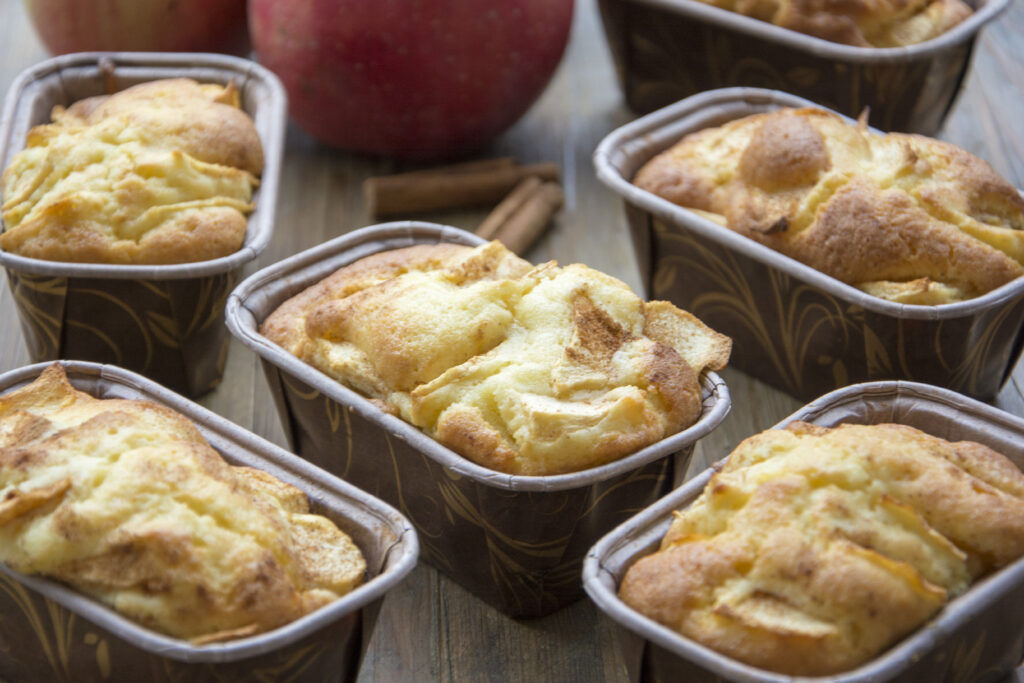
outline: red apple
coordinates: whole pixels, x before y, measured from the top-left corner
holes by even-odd
[[[150,51],[247,53],[246,0],[24,0],[28,14],[42,42],[52,54],[85,51]]]
[[[542,92],[563,55],[573,17],[573,0],[249,0],[249,29],[258,60],[281,78],[288,93],[292,118],[314,138],[338,148],[409,158],[433,158],[455,156],[481,146],[515,123]]]

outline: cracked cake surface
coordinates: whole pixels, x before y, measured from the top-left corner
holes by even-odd
[[[166,79],[137,85],[111,95],[84,99],[66,108],[54,107],[51,123],[31,128],[24,149],[14,156],[2,177],[4,231],[0,238],[3,250],[23,256],[53,261],[122,264],[172,264],[208,260],[235,253],[243,244],[254,191],[264,164],[261,142],[252,120],[239,107],[239,95],[233,85],[200,84],[188,79]]]
[[[952,144],[918,135],[872,132],[863,124],[850,124],[835,114],[814,108],[785,108],[732,121],[721,126],[694,132],[646,163],[635,176],[634,184],[872,295],[899,303],[931,305],[971,299],[1024,275],[1024,198],[983,160]]]
[[[694,424],[702,411],[701,371],[724,367],[732,343],[691,315],[665,302],[643,302],[621,281],[577,263],[563,267],[551,262],[534,266],[512,254],[497,241],[474,248],[450,244],[423,245],[377,253],[345,267],[281,305],[261,326],[262,334],[302,360],[361,393],[474,462],[499,471],[529,475],[559,474],[605,464]]]
[[[698,0],[701,2],[836,43],[868,48],[885,48],[910,46],[938,37],[966,19],[973,13],[971,6],[962,0],[844,0],[840,2],[825,0]]]
[[[306,494],[259,469],[229,465],[206,441],[188,418],[164,406],[144,400],[97,399],[72,387],[59,365],[52,365],[32,383],[0,396],[0,560],[18,572],[44,575],[67,583],[146,627],[200,644],[250,636],[281,626],[339,598],[363,581],[366,561],[353,541],[328,518],[310,512]]]
[[[618,591],[624,602],[643,614],[715,650],[746,663],[780,673],[811,676],[838,673],[863,664],[927,621],[954,597],[966,592],[973,581],[1024,554],[1024,475],[1009,459],[981,444],[968,441],[950,442],[901,424],[841,425],[833,429],[797,422],[781,430],[769,430],[746,439],[732,453],[691,506],[677,512],[657,552],[639,559],[625,574]]]

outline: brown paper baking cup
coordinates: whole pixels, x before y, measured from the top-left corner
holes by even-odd
[[[243,109],[252,117],[264,147],[265,169],[253,200],[256,209],[248,217],[248,230],[241,250],[228,256],[198,263],[155,266],[62,263],[23,257],[0,250],[0,262],[6,270],[31,360],[35,361],[76,358],[126,367],[190,396],[198,396],[218,386],[224,370],[230,338],[222,322],[226,297],[241,278],[243,265],[254,260],[271,238],[286,121],[286,100],[282,86],[274,74],[247,59],[208,54],[130,53],[80,53],[53,58],[25,70],[9,89],[0,121],[0,159],[4,169],[24,146],[30,128],[49,121],[51,108],[160,78],[187,77],[207,83],[237,83]]]
[[[1024,278],[1017,279],[982,296],[967,301],[937,306],[904,305],[876,298],[633,185],[631,180],[642,164],[690,132],[784,106],[808,106],[808,100],[775,91],[733,88],[696,95],[617,129],[603,140],[593,156],[599,179],[622,197],[643,280],[650,298],[670,300],[734,340],[730,364],[805,401],[850,383],[889,379],[912,380],[943,386],[982,400],[992,400],[1017,363],[1024,339]]]
[[[1022,558],[975,583],[967,593],[951,601],[937,616],[875,659],[854,670],[833,676],[799,678],[803,681],[858,683],[945,681],[997,681],[1020,664],[1024,634],[1024,562]],[[629,567],[641,557],[655,551],[673,519],[672,512],[695,501],[716,469],[712,467],[602,538],[587,555],[582,576],[588,594],[601,609],[622,627],[622,643],[628,653],[642,648],[642,679],[649,681],[739,681],[745,683],[790,683],[794,678],[745,665],[682,636],[632,610],[617,598],[617,587]],[[911,382],[878,382],[849,386],[821,397],[779,423],[776,429],[798,420],[820,425],[897,423],[908,425],[944,439],[978,441],[1002,453],[1024,470],[1024,420],[945,389]]]
[[[526,477],[495,472],[467,460],[399,418],[384,413],[363,397],[289,354],[258,333],[259,324],[284,301],[348,263],[377,252],[420,244],[447,242],[476,246],[484,240],[458,229],[426,223],[400,221],[355,231],[255,273],[230,294],[226,319],[231,332],[260,356],[290,444],[300,456],[398,507],[418,529],[425,559],[475,594],[512,616],[541,616],[581,597],[580,568],[583,555],[597,537],[667,491],[673,482],[672,453],[688,457],[697,439],[712,430],[729,411],[727,387],[713,372],[703,376],[704,408],[698,424],[613,463],[574,474]]]
[[[0,681],[354,681],[361,657],[369,641],[383,595],[412,571],[418,556],[418,538],[408,521],[393,508],[224,419],[138,375],[112,366],[73,361],[61,362],[74,386],[98,398],[148,399],[167,406],[190,418],[228,463],[261,469],[303,490],[309,497],[311,512],[330,518],[355,541],[367,560],[367,581],[345,596],[307,616],[267,633],[227,642],[200,646],[146,629],[104,605],[64,585],[41,577],[21,575],[0,564]],[[0,375],[0,394],[34,380],[49,364],[28,366]]]
[[[619,83],[631,109],[644,114],[705,90],[738,86],[769,88],[793,93],[853,117],[870,107],[872,122],[881,129],[936,134],[952,106],[969,65],[975,39],[981,28],[1009,6],[1009,0],[966,0],[977,10],[967,19],[941,36],[916,45],[894,48],[862,48],[830,42],[693,0],[598,0]]]

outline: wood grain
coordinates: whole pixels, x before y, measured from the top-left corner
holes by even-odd
[[[620,649],[613,625],[586,599],[544,619],[517,621],[505,617],[424,564],[385,599],[359,681],[625,681],[635,661]],[[604,135],[633,118],[620,96],[594,0],[579,0],[571,40],[562,64],[543,96],[521,121],[482,153],[480,157],[514,156],[522,163],[555,162],[561,166],[566,203],[551,227],[528,254],[531,261],[582,262],[616,276],[637,289],[639,279],[620,201],[597,181],[590,156]],[[248,272],[373,221],[365,210],[361,187],[367,177],[411,169],[389,160],[355,156],[324,148],[293,127],[289,130],[273,241]],[[982,156],[1017,186],[1024,187],[1024,40],[1024,3],[1016,3],[982,34],[966,84],[942,136]],[[733,410],[721,426],[697,445],[689,475],[723,456],[742,439],[779,421],[799,406],[799,401],[729,368],[723,373],[733,398]],[[223,386],[201,401],[207,407],[283,446],[283,434],[257,359],[239,344],[233,342]],[[47,57],[25,18],[21,2],[0,2],[0,86],[5,90],[22,69]],[[7,284],[0,288],[0,372],[20,366],[28,361]],[[1024,417],[1024,365],[1019,365],[995,405]],[[488,213],[482,210],[437,212],[417,217],[472,230]]]

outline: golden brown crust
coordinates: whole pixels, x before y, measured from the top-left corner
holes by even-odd
[[[1024,554],[1024,474],[1003,456],[973,441],[952,443],[903,425],[845,425],[832,429],[797,422],[782,430],[765,431],[740,443],[694,504],[677,514],[657,553],[638,560],[622,580],[619,596],[636,610],[718,651],[752,665],[790,675],[822,675],[838,673],[861,665],[930,618],[947,600],[965,591],[974,579]]]
[[[366,564],[357,546],[328,519],[311,514],[303,492],[256,469],[229,466],[186,418],[164,406],[144,401],[94,398],[71,387],[59,365],[53,365],[34,382],[0,398],[0,559],[17,571],[42,574],[66,582],[146,626],[177,637],[213,642],[269,630],[299,617],[348,592],[362,580]]]
[[[204,210],[178,212],[158,228],[139,239],[106,239],[94,220],[68,218],[74,209],[63,205],[53,207],[42,219],[38,231],[14,231],[4,234],[3,249],[26,257],[66,262],[148,265],[162,265],[194,262],[227,256],[237,251],[244,241],[247,224],[245,216],[233,208],[214,207]]]
[[[834,42],[861,47],[894,47],[914,45],[939,36],[972,15],[971,6],[960,0],[702,0],[700,1],[796,31]]]
[[[262,174],[264,163],[262,143],[250,117],[241,109],[237,89],[233,82],[224,87],[212,84],[200,84],[190,79],[178,78],[142,83],[112,95],[89,98],[75,103],[66,109],[56,108],[53,118],[65,125],[96,125],[105,120],[116,119],[159,135],[163,146],[178,149],[202,161],[241,169],[255,176]]]
[[[496,242],[473,249],[443,244],[384,252],[351,264],[281,305],[261,326],[261,332],[289,352],[371,398],[387,402],[392,411],[465,456],[491,469],[517,474],[542,475],[574,471],[610,462],[696,422],[703,406],[698,374],[708,367],[722,368],[728,357],[730,341],[664,301],[646,305],[619,281],[581,265],[558,268],[553,262],[533,268]]]
[[[110,96],[87,99],[66,109],[54,108],[54,123],[31,129],[26,148],[14,158],[2,177],[5,232],[0,237],[0,245],[7,251],[34,258],[58,261],[125,264],[170,264],[208,260],[235,253],[243,244],[252,193],[263,166],[262,146],[252,120],[238,108],[238,96],[233,86],[202,85],[186,79],[169,79],[140,84]]]
[[[404,272],[426,268],[437,267],[452,255],[463,252],[467,247],[453,244],[419,245],[399,250],[384,251],[363,258],[343,268],[284,302],[262,323],[261,330],[262,334],[287,349],[296,349],[306,335],[303,329],[292,324],[294,318],[302,316],[315,304],[327,298],[342,299],[384,280],[392,278]]]
[[[637,186],[708,215],[736,231],[871,294],[903,303],[938,304],[979,296],[1024,274],[1024,198],[986,163],[954,145],[916,135],[874,134],[823,110],[809,109],[782,109],[737,120],[690,135],[640,169],[634,181]]]
[[[818,131],[803,118],[786,116],[766,118],[762,124],[754,130],[751,140],[738,159],[737,172],[748,184],[768,192],[815,184],[820,175],[830,170],[831,164],[825,143]]]
[[[845,282],[858,283],[873,280],[908,281],[922,276],[944,281],[972,292],[984,293],[1024,274],[1024,267],[979,240],[969,237],[953,226],[934,220],[925,212],[915,210],[914,202],[899,190],[880,191],[872,184],[862,180],[851,182],[836,192],[825,206],[820,209],[815,226],[789,242],[787,249],[792,256],[806,263],[813,263],[822,270]]]

